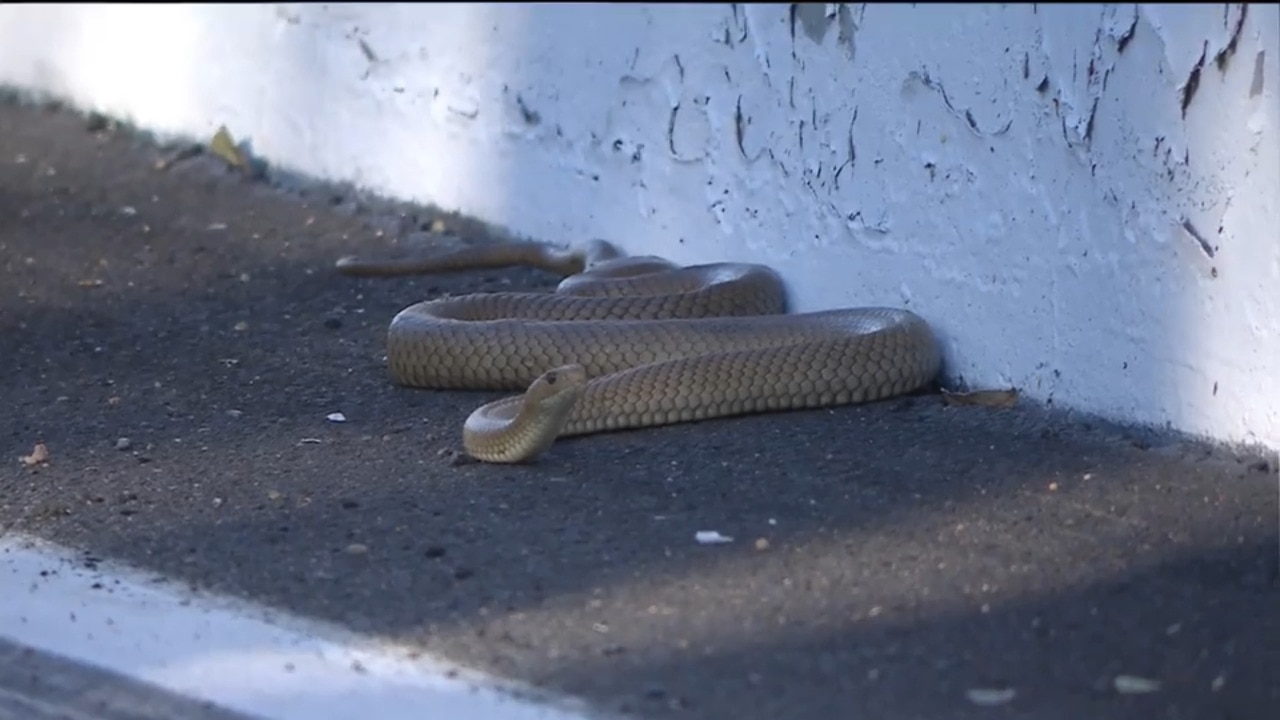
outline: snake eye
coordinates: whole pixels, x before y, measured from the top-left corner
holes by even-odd
[[[555,373],[548,373],[546,376],[546,382],[549,384],[554,385],[556,381],[556,377]]]

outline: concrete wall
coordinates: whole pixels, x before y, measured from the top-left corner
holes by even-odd
[[[690,262],[732,259],[770,263],[791,282],[797,311],[853,304],[907,305],[933,322],[944,340],[950,374],[976,386],[1016,386],[1040,401],[1219,438],[1280,447],[1280,13],[1275,5],[695,5],[279,5],[251,6],[0,6],[0,82],[53,92],[163,133],[207,137],[222,123],[273,163],[321,177],[353,181],[385,194],[454,208],[542,239],[570,242],[601,235],[629,249]]]

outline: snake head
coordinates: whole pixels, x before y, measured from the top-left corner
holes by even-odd
[[[584,391],[588,378],[584,366],[574,364],[555,368],[542,374],[531,383],[524,395],[495,401],[479,408],[471,414],[464,425],[464,447],[470,455],[485,462],[506,463],[520,463],[532,460],[550,447],[559,435],[578,399]]]
[[[569,410],[580,396],[587,382],[587,374],[583,365],[571,364],[552,369],[542,374],[531,383],[525,394],[525,407],[523,413],[535,412],[541,414],[562,416],[561,423],[567,418]]]

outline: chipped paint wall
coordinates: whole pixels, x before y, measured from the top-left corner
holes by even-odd
[[[50,91],[165,133],[207,137],[223,123],[269,161],[317,176],[354,181],[380,192],[458,209],[545,240],[613,239],[634,253],[657,253],[685,262],[731,259],[770,263],[790,281],[796,310],[860,304],[906,305],[933,321],[944,341],[950,376],[974,386],[1015,386],[1041,401],[1215,437],[1280,447],[1280,111],[1280,13],[1275,5],[465,5],[286,4],[253,6],[0,6],[0,81]]]

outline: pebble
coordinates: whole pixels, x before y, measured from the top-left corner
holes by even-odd
[[[130,439],[126,437],[119,437],[115,443],[115,449],[122,451],[128,450],[132,447],[132,443]]]

